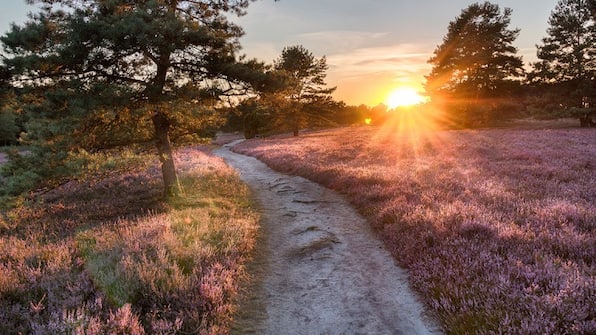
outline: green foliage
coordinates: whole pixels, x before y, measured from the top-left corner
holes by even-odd
[[[65,178],[73,178],[84,179],[88,176],[96,176],[119,170],[125,170],[147,165],[152,161],[152,157],[147,154],[140,154],[130,150],[116,150],[93,153],[84,150],[72,151],[67,153],[63,151],[52,152],[46,147],[32,146],[25,151],[14,148],[8,151],[9,160],[0,169],[0,178],[4,179],[0,187],[0,197],[16,196],[24,192],[31,191],[38,187],[55,185]]]
[[[79,149],[92,150],[131,145],[157,145],[159,157],[165,157],[164,162],[171,161],[170,138],[187,142],[210,134],[223,122],[214,108],[221,96],[245,94],[253,86],[262,87],[267,79],[263,75],[264,65],[254,60],[238,60],[236,53],[240,48],[238,39],[243,33],[240,27],[229,21],[233,14],[242,15],[252,0],[232,0],[208,2],[186,1],[132,1],[122,0],[100,1],[41,0],[41,10],[22,26],[13,26],[9,32],[0,38],[6,54],[1,74],[7,71],[14,84],[34,90],[27,112],[29,119],[25,141],[30,145],[39,145],[52,152],[58,157]],[[174,167],[164,163],[164,182],[168,183],[175,174]],[[155,115],[165,122],[156,123]]]
[[[12,145],[16,144],[23,125],[23,120],[21,111],[18,105],[18,98],[14,90],[13,90],[7,85],[2,85],[1,78],[0,79],[0,146],[5,145]]]
[[[348,106],[344,104],[338,108],[335,114],[334,118],[339,125],[343,125],[364,124],[366,117],[366,112],[369,108],[365,105],[363,105],[364,112],[360,110],[358,106]]]
[[[331,98],[331,94],[335,91],[335,87],[330,88],[326,87],[325,78],[328,67],[325,56],[319,59],[301,45],[284,48],[281,55],[274,63],[274,69],[281,78],[284,84],[282,89],[262,97],[261,104],[270,110],[272,119],[269,125],[276,129],[287,129],[293,131],[296,137],[300,129],[307,126],[317,126],[331,123],[330,114],[337,108],[337,103]]]
[[[325,56],[317,60],[313,54],[301,45],[285,47],[279,59],[277,59],[274,66],[277,71],[282,71],[287,75],[294,94],[306,94],[311,93],[315,94],[321,92],[325,82],[326,72],[328,68]]]
[[[19,126],[17,124],[17,117],[15,113],[11,110],[7,109],[0,109],[0,123],[3,127],[0,127],[0,145],[6,145],[15,144],[19,134],[20,130]]]
[[[544,38],[538,48],[537,55],[540,61],[533,64],[534,70],[530,77],[533,81],[546,82],[562,82],[580,79],[594,80],[596,75],[596,51],[594,47],[596,43],[596,24],[593,14],[590,10],[587,0],[560,0],[555,8],[551,13],[549,20],[548,36]]]
[[[512,79],[520,77],[523,73],[521,57],[516,55],[517,49],[512,45],[519,33],[519,29],[509,29],[510,19],[513,10],[506,8],[502,11],[498,5],[487,2],[473,4],[463,10],[457,18],[449,24],[447,35],[443,39],[443,43],[436,48],[433,56],[428,60],[433,67],[427,79],[426,89],[431,95],[435,101],[443,101],[447,108],[452,107],[463,111],[459,114],[464,116],[473,114],[474,109],[490,110],[492,105],[501,97],[505,97],[516,91],[520,84]]]
[[[548,36],[542,39],[542,44],[538,46],[537,54],[539,61],[532,64],[532,71],[528,76],[528,81],[538,87],[547,89],[552,96],[556,97],[557,103],[562,104],[565,108],[572,107],[580,107],[584,97],[596,100],[596,37],[596,22],[595,5],[593,0],[560,0],[555,8],[551,13],[549,20]]]
[[[586,92],[581,89],[581,82],[576,80],[558,83],[534,83],[528,85],[528,91],[526,100],[526,104],[531,113],[534,117],[547,119],[576,117],[579,116],[568,112],[572,109],[576,108],[583,109],[581,105],[582,100]],[[587,99],[592,101],[591,106],[594,106],[593,102],[595,98]],[[596,90],[596,81],[593,89]]]
[[[86,263],[86,267],[98,288],[106,296],[107,302],[114,306],[120,307],[133,300],[133,295],[137,292],[134,283],[127,281],[125,275],[116,266],[122,257],[122,245],[117,245],[112,249],[96,251],[96,240],[91,232],[82,232],[76,236],[77,247]]]
[[[42,174],[44,173],[42,165],[37,165],[32,161],[28,155],[24,155],[16,149],[13,149],[8,152],[9,161],[0,167],[0,177],[2,177],[4,182],[0,186],[0,196],[14,196],[26,191],[34,189],[40,183],[43,178]]]
[[[266,120],[269,115],[268,111],[263,108],[263,107],[257,99],[253,98],[244,101],[236,107],[234,115],[238,115],[240,126],[238,127],[244,131],[245,138],[250,139],[255,137],[263,131],[267,121]]]
[[[32,190],[40,184],[42,177],[37,173],[33,171],[19,171],[20,173],[14,175],[9,178],[5,177],[4,184],[0,189],[0,196],[13,196],[29,190]]]

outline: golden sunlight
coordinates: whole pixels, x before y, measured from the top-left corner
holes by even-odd
[[[422,103],[426,101],[426,98],[417,92],[415,89],[407,87],[401,87],[394,90],[388,97],[386,103],[390,109],[394,109],[400,107],[405,107],[414,105]]]

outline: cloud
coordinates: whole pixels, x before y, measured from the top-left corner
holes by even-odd
[[[398,86],[408,86],[421,90],[424,78],[430,71],[431,67],[427,62],[434,49],[434,45],[423,44],[403,43],[359,48],[340,53],[335,53],[328,55],[328,81],[330,85],[337,86],[336,98],[345,101],[350,104],[366,103],[372,106],[384,101],[389,93]]]
[[[397,80],[406,78],[412,80],[415,76],[422,80],[424,75],[431,70],[427,62],[431,55],[432,46],[413,44],[398,44],[383,46],[357,49],[344,53],[333,54],[328,56],[328,63],[333,77],[340,78],[344,80],[357,80],[362,77],[368,76],[372,73],[385,73],[389,74]]]
[[[343,30],[337,30],[333,31],[325,31],[296,34],[293,39],[300,41],[308,49],[317,54],[322,55],[335,54],[349,52],[353,50],[383,44],[390,35],[389,33],[383,32],[351,31]]]

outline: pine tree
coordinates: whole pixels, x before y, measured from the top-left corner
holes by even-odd
[[[549,21],[548,36],[542,39],[542,45],[538,46],[537,56],[541,61],[533,64],[536,71],[535,78],[547,81],[561,82],[578,79],[593,78],[596,70],[596,28],[593,14],[589,6],[589,0],[560,0],[551,15]]]
[[[533,64],[533,70],[528,77],[530,82],[541,84],[552,84],[556,87],[562,103],[572,106],[579,106],[583,96],[594,96],[596,73],[596,5],[594,0],[560,0],[552,12],[548,21],[547,37],[543,38],[542,44],[537,46],[537,57],[541,60]]]
[[[485,2],[481,4],[475,3],[464,9],[458,17],[449,24],[447,35],[443,39],[442,44],[437,47],[428,62],[433,65],[431,72],[427,77],[426,89],[435,101],[440,100],[445,101],[452,112],[461,114],[455,117],[460,122],[474,117],[473,113],[477,112],[479,107],[490,104],[511,92],[511,87],[517,85],[513,79],[520,77],[523,73],[521,57],[516,55],[517,49],[512,45],[519,33],[519,29],[508,29],[512,9],[506,8],[501,12],[498,5]]]
[[[82,0],[33,0],[43,9],[23,26],[13,26],[10,32],[1,38],[6,56],[3,62],[13,75],[11,79],[19,85],[41,88],[44,96],[42,102],[32,110],[32,118],[41,125],[29,127],[29,139],[37,138],[53,145],[62,141],[68,151],[85,143],[91,146],[120,145],[138,142],[154,141],[162,166],[165,192],[168,196],[177,193],[177,178],[171,148],[170,138],[174,133],[197,132],[215,119],[211,106],[214,99],[225,94],[243,93],[249,87],[243,84],[259,77],[254,75],[262,70],[262,64],[255,61],[237,61],[236,53],[239,49],[238,38],[243,34],[242,29],[230,21],[231,14],[243,15],[251,0],[194,1],[176,0]]]
[[[280,57],[275,61],[274,68],[278,75],[284,79],[284,88],[274,94],[269,94],[269,104],[277,105],[277,122],[282,124],[289,125],[294,135],[298,137],[300,128],[308,125],[323,124],[330,122],[326,115],[336,106],[331,96],[336,87],[326,87],[325,79],[328,68],[325,56],[318,59],[303,46],[299,45],[284,48]]]

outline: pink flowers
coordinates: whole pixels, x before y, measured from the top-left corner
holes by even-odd
[[[237,174],[220,159],[209,154],[209,147],[180,149],[175,158],[186,196],[177,198],[177,202],[165,203],[160,201],[159,167],[151,162],[132,168],[129,161],[118,162],[130,169],[66,183],[16,207],[7,214],[11,219],[10,224],[0,226],[0,334],[167,334],[180,333],[224,334],[228,332],[240,280],[246,274],[245,265],[255,243],[259,217],[248,205],[249,191],[239,180]],[[204,206],[209,200],[217,205]]]
[[[301,175],[344,193],[377,230],[399,262],[411,271],[412,283],[442,320],[446,329],[451,333],[488,334],[496,333],[545,334],[596,333],[596,134],[590,129],[448,131],[401,134],[382,129],[363,127],[311,133],[299,138],[248,141],[236,147],[236,151],[256,156],[275,169]]]

